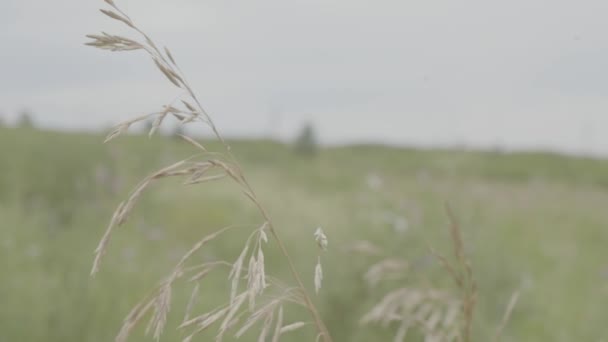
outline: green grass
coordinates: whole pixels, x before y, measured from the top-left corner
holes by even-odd
[[[408,275],[407,287],[429,283],[450,289],[450,280],[433,261],[429,262],[425,242],[450,253],[443,202],[448,200],[462,223],[466,244],[479,284],[479,309],[475,324],[476,341],[490,340],[513,290],[521,290],[520,300],[505,331],[505,341],[599,341],[607,335],[604,320],[608,299],[608,260],[605,253],[608,240],[608,161],[535,153],[508,154],[441,150],[398,149],[379,146],[358,146],[324,149],[314,158],[300,158],[287,146],[268,141],[233,141],[231,145],[285,240],[311,289],[316,252],[312,233],[321,224],[330,239],[330,248],[324,257],[325,286],[317,300],[336,341],[362,342],[389,339],[390,334],[381,329],[356,327],[357,320],[380,296],[362,283],[361,274],[374,260],[345,254],[341,249],[353,241],[366,238],[382,246],[388,255],[400,255],[423,265]],[[189,146],[168,138],[127,136],[104,146],[102,136],[1,128],[0,133],[0,299],[0,341],[111,341],[131,306],[159,281],[192,243],[212,230],[232,223],[260,223],[260,218],[229,182],[183,188],[170,181],[152,186],[134,212],[129,223],[115,231],[101,271],[95,279],[88,278],[94,249],[116,205],[144,175],[192,153]],[[237,258],[243,235],[235,231],[200,253],[199,258]],[[226,281],[221,274],[203,283],[199,312],[226,299]],[[162,341],[175,341],[180,335],[173,324],[180,319],[192,284],[178,285],[170,323]],[[289,280],[284,264],[271,244],[268,249],[267,268]],[[410,225],[405,233],[396,233],[386,214],[404,216]],[[380,190],[370,190],[365,179],[373,172],[384,180]],[[308,341],[314,338],[309,332],[293,333],[292,341]],[[140,329],[131,340],[145,340]]]

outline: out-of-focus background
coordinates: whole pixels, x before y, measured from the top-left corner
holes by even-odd
[[[311,287],[316,252],[312,233],[321,225],[331,241],[324,258],[325,285],[316,300],[336,341],[391,341],[395,327],[359,326],[359,320],[390,287],[438,287],[448,291],[454,287],[427,250],[427,243],[450,254],[444,201],[449,201],[462,226],[465,243],[480,288],[473,333],[478,342],[492,339],[512,293],[518,290],[520,297],[504,330],[504,341],[605,341],[608,288],[608,212],[608,61],[608,3],[600,1],[421,2],[382,1],[168,1],[116,0],[157,42],[168,45],[206,107],[232,146]],[[0,341],[105,341],[113,339],[129,309],[157,283],[197,239],[223,225],[260,221],[255,211],[229,182],[182,188],[175,182],[160,183],[147,192],[126,225],[115,231],[102,269],[95,279],[88,278],[94,250],[116,206],[142,177],[191,153],[191,147],[175,137],[185,131],[174,122],[149,140],[145,131],[149,121],[133,128],[129,135],[103,145],[103,137],[115,122],[156,110],[178,95],[142,52],[110,53],[83,46],[85,33],[129,33],[97,11],[105,3],[61,0],[42,2],[7,0],[0,2]],[[370,265],[386,256],[405,258],[411,264],[403,278],[378,288],[370,287],[363,277]],[[238,235],[231,235],[203,251],[201,258],[237,258],[242,242]],[[177,287],[169,328],[161,340],[172,341],[183,335],[175,329],[192,286]],[[203,285],[200,306],[218,304],[228,282],[220,275]],[[381,247],[382,256],[349,255],[347,247],[363,239]],[[219,148],[206,127],[187,129],[212,149]],[[289,278],[277,252],[270,248],[267,267]],[[314,339],[305,332],[292,335],[294,341]],[[138,329],[131,340],[146,340]]]

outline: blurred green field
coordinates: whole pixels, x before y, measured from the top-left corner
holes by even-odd
[[[324,287],[316,300],[336,341],[392,341],[390,332],[379,328],[357,326],[357,321],[382,294],[365,286],[361,275],[375,259],[347,254],[343,249],[356,240],[367,239],[384,248],[387,255],[401,255],[417,265],[406,278],[405,286],[435,286],[450,290],[452,283],[426,251],[426,240],[437,249],[450,253],[443,202],[449,200],[463,227],[466,244],[479,285],[479,305],[474,327],[476,341],[491,341],[512,291],[521,290],[521,297],[505,330],[504,341],[608,341],[605,321],[608,303],[608,161],[544,154],[402,149],[374,146],[357,146],[323,149],[313,159],[296,156],[290,147],[269,141],[235,141],[230,144],[269,211],[311,288],[316,251],[312,233],[321,225],[329,237],[329,250],[324,256]],[[101,136],[0,128],[0,341],[112,341],[130,307],[153,287],[197,239],[224,225],[261,222],[254,209],[228,181],[186,188],[173,181],[157,184],[148,191],[126,225],[115,231],[101,271],[95,279],[88,278],[94,250],[115,208],[142,176],[191,154],[191,146],[170,138],[128,136],[103,146]],[[197,254],[199,260],[215,258],[236,259],[243,241],[243,233],[233,232]],[[227,298],[225,273],[201,283],[201,297],[195,313],[218,304]],[[193,284],[177,286],[170,322],[162,341],[176,341],[182,335],[176,328]],[[266,260],[269,271],[290,280],[274,246],[270,243]],[[290,334],[290,342],[315,340],[309,331]],[[140,328],[130,340],[146,341]],[[211,340],[211,335],[200,335],[199,341]]]

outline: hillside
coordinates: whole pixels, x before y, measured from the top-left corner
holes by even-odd
[[[479,309],[475,324],[476,341],[491,340],[512,292],[519,289],[521,297],[505,330],[505,341],[598,341],[605,336],[605,309],[608,305],[608,260],[605,253],[608,240],[608,161],[540,153],[511,153],[405,149],[376,146],[356,146],[324,149],[311,158],[297,156],[289,146],[269,141],[232,141],[232,147],[297,260],[297,265],[312,286],[312,273],[316,259],[312,233],[321,225],[329,237],[330,250],[324,256],[325,284],[317,300],[336,341],[357,342],[391,340],[392,330],[357,326],[357,322],[383,292],[368,288],[362,279],[365,270],[380,257],[353,256],[344,251],[353,242],[366,239],[381,247],[385,255],[406,258],[412,266],[400,286],[432,286],[451,290],[452,283],[427,252],[426,243],[450,254],[443,203],[448,200],[463,226],[466,246],[479,284]],[[128,136],[104,145],[102,136],[0,128],[0,299],[0,341],[111,341],[131,307],[160,280],[192,243],[214,229],[231,224],[260,223],[253,209],[227,181],[187,188],[174,181],[156,184],[132,214],[131,222],[115,232],[101,273],[94,279],[88,278],[93,251],[117,205],[142,176],[191,154],[190,146],[172,138]],[[202,252],[200,258],[237,259],[241,242],[239,234],[232,234]],[[214,306],[225,296],[226,278],[218,275],[201,284],[202,307]],[[174,309],[164,341],[178,340],[175,324],[183,318],[183,306],[193,286],[189,283],[176,291]],[[285,275],[284,264],[272,250],[267,257],[267,267]],[[313,341],[307,332],[294,332],[293,341]],[[132,341],[144,340],[138,330]],[[216,142],[204,143],[212,150]]]

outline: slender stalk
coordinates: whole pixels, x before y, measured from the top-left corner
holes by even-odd
[[[325,342],[333,342],[331,336],[319,314],[308,293],[299,274],[296,269],[294,264],[284,244],[278,235],[265,209],[256,201],[257,207],[268,224],[268,227],[279,248],[286,259],[293,277],[297,283],[304,298],[307,307],[315,322],[318,331],[321,335],[322,340]]]
[[[328,330],[320,316],[316,307],[313,303],[299,274],[296,269],[292,259],[285,245],[278,235],[273,223],[264,207],[260,203],[257,199],[255,192],[247,180],[237,159],[233,154],[230,147],[225,141],[220,134],[211,118],[207,113],[186,80],[184,73],[178,68],[179,73],[185,88],[189,95],[194,101],[201,112],[206,118],[208,123],[215,135],[221,142],[225,149],[227,154],[238,169],[240,177],[248,193],[252,196],[252,200],[267,223],[271,234],[277,243],[281,252],[287,261],[291,273],[294,279],[297,283],[304,298],[306,306],[314,320],[317,329],[321,336],[323,342],[333,342]]]

